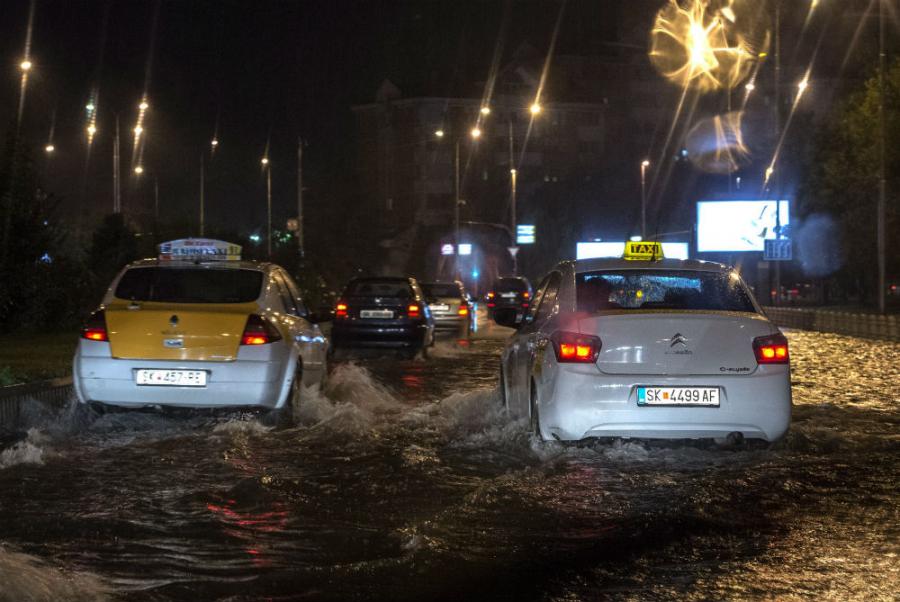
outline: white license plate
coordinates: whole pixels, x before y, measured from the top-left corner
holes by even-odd
[[[516,293],[501,293],[500,297],[510,299],[515,299],[517,295]]]
[[[199,387],[205,387],[207,384],[208,371],[198,370],[173,370],[151,369],[138,369],[135,373],[135,380],[137,385],[174,386]]]
[[[360,318],[373,318],[390,319],[394,317],[393,311],[387,310],[360,310]]]
[[[720,391],[718,387],[637,387],[637,405],[674,406],[719,406]]]
[[[433,304],[429,306],[431,310],[436,311],[449,311],[450,307],[446,304]]]

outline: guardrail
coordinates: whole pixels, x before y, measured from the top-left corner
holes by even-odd
[[[45,407],[63,408],[72,395],[72,377],[67,377],[11,386],[0,387],[0,430],[14,430],[20,425],[25,405],[31,403],[38,403]]]
[[[772,307],[764,307],[765,314],[779,326],[862,337],[888,340],[893,341],[900,341],[900,317],[893,315],[869,314],[798,308]]]

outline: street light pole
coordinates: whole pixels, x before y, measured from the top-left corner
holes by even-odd
[[[880,142],[879,147],[880,160],[879,187],[879,193],[877,205],[877,236],[878,282],[878,308],[880,313],[884,314],[886,310],[886,235],[885,228],[886,194],[885,153],[886,140],[885,135],[885,31],[884,27],[885,15],[885,0],[879,0],[879,131]]]
[[[200,161],[200,236],[203,237],[205,232],[205,175],[204,156],[201,152]]]
[[[641,164],[641,236],[642,240],[646,240],[646,171],[650,164],[649,160],[644,159]]]
[[[455,259],[454,264],[455,279],[460,279],[459,262],[460,225],[460,206],[461,202],[460,195],[460,160],[459,137],[457,137],[455,144],[455,192],[454,215],[454,255]]]
[[[266,168],[267,192],[267,251],[268,257],[271,261],[272,253],[272,208],[271,185],[271,169],[267,164]]]
[[[511,246],[515,248],[516,242],[515,234],[517,230],[517,170],[514,157],[514,131],[511,117],[508,122],[509,130],[509,159],[510,169],[511,203],[510,230],[512,239]],[[515,254],[511,250],[513,268],[512,275],[517,277],[517,259]]]
[[[296,234],[298,243],[298,250],[301,260],[304,256],[304,225],[303,202],[303,179],[302,174],[303,170],[302,157],[302,152],[303,142],[302,138],[298,138],[298,144],[297,159],[298,163],[297,188],[298,215],[297,222],[297,230]]]

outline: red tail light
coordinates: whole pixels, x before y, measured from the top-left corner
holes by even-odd
[[[461,303],[458,309],[458,315],[463,316],[465,316],[469,314],[469,308],[467,304],[463,303]]]
[[[241,345],[262,345],[277,341],[282,338],[277,329],[266,319],[256,314],[251,314],[248,318],[241,340]]]
[[[105,318],[105,314],[104,310],[99,310],[92,313],[85,322],[81,331],[81,337],[92,341],[105,342],[109,340],[108,335]]]
[[[790,360],[787,340],[782,333],[771,335],[758,337],[753,340],[753,345],[754,351],[758,364],[788,364]]]
[[[600,338],[594,336],[562,331],[558,331],[551,336],[558,363],[593,363],[597,360],[602,344]]]
[[[420,315],[420,307],[415,304],[410,304],[407,309],[407,313],[409,317],[414,318],[418,318]]]
[[[343,302],[337,302],[335,309],[335,317],[340,318],[348,318],[348,305]]]

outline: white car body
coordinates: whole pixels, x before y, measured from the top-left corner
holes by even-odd
[[[107,341],[80,339],[73,363],[73,385],[79,401],[86,404],[92,402],[121,407],[170,406],[189,408],[257,407],[267,409],[283,409],[299,389],[294,381],[299,374],[305,387],[322,383],[326,373],[327,341],[316,324],[310,322],[295,284],[283,269],[273,264],[243,261],[198,263],[192,264],[193,269],[233,269],[260,271],[263,279],[257,299],[239,304],[142,303],[115,298],[116,287],[127,270],[148,267],[185,267],[175,262],[164,263],[154,259],[132,263],[119,273],[105,295],[101,307],[107,319],[116,306],[121,317],[131,320],[127,329],[117,332],[115,325],[110,325]],[[137,383],[139,370],[202,371],[207,375],[204,387]],[[282,337],[267,344],[238,345],[250,314],[261,316],[277,329]],[[116,353],[117,343],[126,353]],[[139,338],[147,339],[148,343],[134,342]]]
[[[689,260],[631,261],[620,259],[593,259],[563,262],[554,268],[536,291],[534,302],[515,334],[510,337],[502,354],[501,385],[504,401],[512,415],[531,416],[532,426],[544,440],[576,441],[588,438],[614,437],[659,439],[725,439],[734,435],[773,442],[785,436],[791,417],[790,369],[785,340],[783,363],[759,363],[754,338],[782,337],[779,330],[767,319],[736,272],[721,264]],[[587,277],[630,270],[676,271],[680,274],[713,273],[713,277],[730,278],[728,285],[739,286],[748,311],[645,309],[612,309],[590,313],[577,311],[576,282]],[[648,388],[699,387],[716,391],[717,405],[639,405],[639,393],[646,402]],[[601,339],[596,361],[581,363],[559,362],[556,342],[563,330]]]

